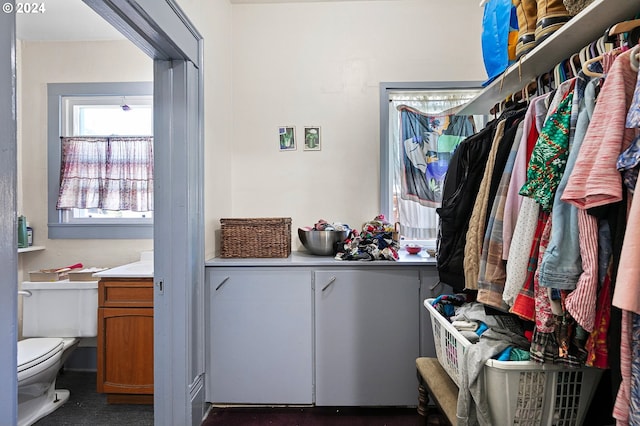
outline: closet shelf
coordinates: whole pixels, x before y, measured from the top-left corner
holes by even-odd
[[[633,19],[634,15],[640,12],[640,4],[635,0],[596,0],[582,11],[528,54],[524,55],[519,62],[512,64],[503,74],[499,76],[461,110],[460,114],[488,114],[490,109],[509,95],[519,91],[538,76],[552,70],[556,65],[603,35],[609,27],[621,21]]]
[[[45,249],[45,247],[43,246],[28,246],[30,247],[22,248],[18,248],[18,253],[23,253],[27,252],[40,251]]]

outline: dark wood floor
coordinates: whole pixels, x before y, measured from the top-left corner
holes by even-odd
[[[309,407],[301,408],[285,407],[263,408],[213,408],[201,426],[340,426],[439,426],[447,424],[436,412],[431,415],[427,419],[418,415],[415,408],[367,408],[345,407]]]

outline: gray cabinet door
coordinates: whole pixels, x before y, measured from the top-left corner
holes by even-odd
[[[366,406],[385,405],[409,406],[417,404],[417,383],[415,367],[415,360],[419,355],[420,338],[419,327],[419,273],[418,269],[373,267],[365,269],[315,271],[316,341],[316,406]]]
[[[206,389],[207,401],[217,403],[284,404],[309,404],[313,402],[312,311],[311,271],[280,268],[207,268],[209,297],[210,301]]]

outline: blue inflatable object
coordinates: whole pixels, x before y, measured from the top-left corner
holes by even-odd
[[[484,87],[505,71],[512,61],[509,56],[510,32],[517,30],[517,19],[516,12],[511,0],[489,0],[484,7],[481,38],[483,59],[488,79],[483,85]]]

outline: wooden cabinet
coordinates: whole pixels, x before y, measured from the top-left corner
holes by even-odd
[[[312,313],[311,272],[299,269],[287,270],[280,268],[207,268],[207,286],[209,306],[206,394],[209,402],[221,403],[282,404],[311,404],[313,400]]]
[[[417,384],[415,369],[415,360],[419,355],[419,323],[420,313],[418,301],[420,288],[419,273],[417,269],[375,267],[371,268],[322,270],[315,272],[315,321],[316,405],[329,406],[406,406],[415,405]]]
[[[97,392],[106,393],[108,403],[153,403],[153,381],[154,377],[153,360],[153,278],[128,279],[124,278],[102,278],[98,285],[98,298],[97,375]]]

